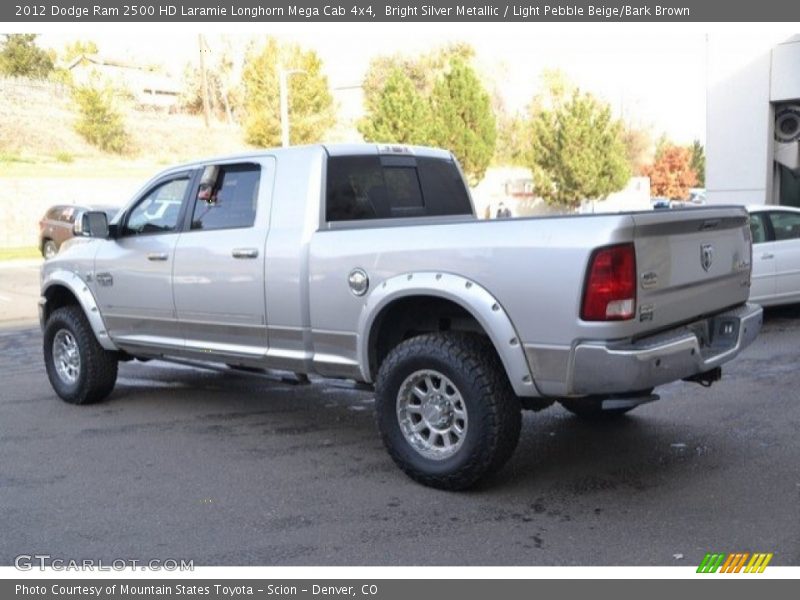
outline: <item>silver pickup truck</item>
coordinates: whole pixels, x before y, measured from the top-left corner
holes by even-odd
[[[479,221],[456,159],[447,151],[417,147],[362,145],[321,145],[272,150],[197,162],[168,169],[149,181],[109,225],[104,212],[87,213],[77,226],[80,234],[43,267],[40,309],[47,374],[58,396],[77,405],[102,400],[114,389],[118,360],[159,359],[285,371],[348,379],[374,386],[378,429],[393,460],[416,481],[446,489],[464,488],[501,467],[513,452],[519,437],[522,408],[538,410],[558,401],[575,414],[589,418],[614,417],[655,398],[653,387],[683,379],[709,384],[720,377],[720,368],[756,338],[762,323],[761,308],[747,303],[751,269],[751,243],[747,212],[739,207]]]

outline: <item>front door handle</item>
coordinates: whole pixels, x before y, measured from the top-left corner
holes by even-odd
[[[253,259],[258,257],[258,249],[254,248],[236,248],[232,250],[232,257],[239,259]]]
[[[146,258],[150,261],[166,261],[168,258],[168,254],[166,253],[148,253]]]
[[[774,258],[774,254],[770,253],[765,253],[760,257],[764,260],[766,260]]]

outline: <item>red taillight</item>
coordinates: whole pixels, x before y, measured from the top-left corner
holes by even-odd
[[[606,321],[631,319],[636,313],[636,267],[634,244],[623,244],[597,249],[591,259],[585,286],[581,311],[581,319],[588,321]]]

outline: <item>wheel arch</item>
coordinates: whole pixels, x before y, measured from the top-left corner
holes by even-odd
[[[412,330],[426,332],[450,330],[431,322],[440,319],[448,328],[454,320],[458,321],[457,329],[473,330],[486,336],[490,341],[502,363],[510,384],[518,396],[540,397],[524,354],[522,343],[508,315],[495,297],[480,285],[461,276],[447,273],[419,272],[399,275],[383,281],[371,293],[366,301],[359,321],[358,356],[363,379],[369,382],[373,381],[381,362],[390,349]],[[408,331],[404,330],[402,318],[416,323]],[[385,338],[388,326],[391,332],[389,342]],[[422,310],[425,315],[414,315],[414,310]]]
[[[109,336],[96,300],[87,283],[75,273],[62,270],[58,270],[47,274],[43,282],[40,303],[40,321],[43,329],[47,321],[48,317],[55,310],[64,306],[77,305],[82,309],[98,342],[103,349],[113,351],[119,350]]]

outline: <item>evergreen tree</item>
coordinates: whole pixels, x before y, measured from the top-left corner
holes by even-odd
[[[280,146],[281,138],[279,74],[281,69],[300,71],[287,78],[289,97],[290,142],[294,145],[321,142],[335,122],[333,99],[329,90],[327,77],[322,73],[322,62],[314,51],[304,50],[296,44],[282,45],[271,37],[260,50],[252,49],[246,58],[242,76],[245,115],[244,122],[246,142],[263,147]]]
[[[570,97],[555,103],[549,108],[539,108],[532,117],[530,146],[528,164],[533,172],[536,191],[548,204],[573,209],[578,207],[583,200],[605,198],[610,194],[624,188],[630,176],[626,147],[623,138],[623,127],[621,122],[612,118],[610,107],[588,94],[574,90]],[[534,102],[534,107],[544,105]]]
[[[434,145],[450,150],[457,158],[471,185],[475,185],[482,179],[494,153],[497,133],[495,116],[492,110],[490,97],[473,69],[459,57],[451,61],[449,71],[438,79],[431,94],[432,138]]]
[[[359,122],[358,129],[366,141],[375,142],[401,143],[423,145],[429,144],[431,139],[430,124],[430,112],[427,100],[420,95],[411,79],[400,68],[395,67],[389,76],[382,90],[376,95],[372,110]]]

